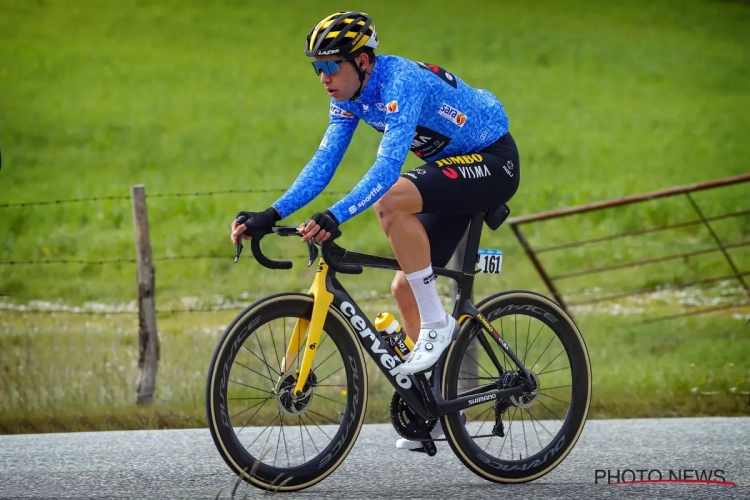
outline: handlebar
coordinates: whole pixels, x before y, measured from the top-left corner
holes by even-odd
[[[267,258],[261,249],[260,242],[265,235],[272,233],[282,236],[301,236],[297,227],[291,226],[273,226],[270,231],[260,230],[248,230],[244,234],[251,236],[251,250],[254,257],[262,266],[271,269],[290,269],[294,266],[291,261],[278,261]],[[344,257],[346,250],[332,242],[335,238],[331,237],[320,245],[322,256],[326,264],[334,271],[344,274],[361,274],[364,270],[358,265],[339,263],[336,258]],[[308,268],[318,256],[318,249],[312,239],[307,242],[309,254]],[[241,236],[237,242],[234,262],[237,263],[243,248]],[[245,222],[245,216],[240,216],[237,220],[240,225]]]

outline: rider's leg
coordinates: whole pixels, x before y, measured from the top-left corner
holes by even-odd
[[[415,214],[422,211],[422,197],[416,186],[408,179],[401,177],[374,206],[377,216],[415,296],[420,318],[420,334],[412,352],[401,367],[402,373],[417,373],[431,368],[452,339],[457,323],[445,310],[438,295],[430,261],[430,245],[425,229]]]
[[[448,264],[469,224],[470,216],[465,215],[416,214],[425,230],[429,242],[430,254],[430,260],[433,267],[446,267]],[[416,343],[420,328],[420,319],[418,306],[411,286],[404,273],[399,270],[394,278],[391,287],[391,291],[397,303],[401,313],[402,323],[407,335]]]

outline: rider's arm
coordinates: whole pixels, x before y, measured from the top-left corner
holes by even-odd
[[[330,122],[318,149],[312,158],[302,170],[292,185],[272,206],[275,207],[282,219],[303,207],[321,193],[330,182],[348,147],[358,123],[359,119],[351,114],[342,114],[340,109],[331,106]]]
[[[412,143],[425,93],[424,87],[417,85],[407,89],[402,87],[397,89],[395,85],[386,85],[382,92],[383,99],[393,111],[387,112],[385,130],[379,146],[375,163],[351,192],[329,209],[340,224],[369,207],[382,197],[397,180]],[[403,80],[398,80],[394,83],[402,84]]]

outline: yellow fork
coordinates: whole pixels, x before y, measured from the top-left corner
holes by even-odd
[[[298,319],[284,358],[282,362],[283,374],[288,371],[293,358],[298,351],[305,331],[307,331],[307,341],[293,395],[300,396],[312,366],[315,353],[319,343],[328,309],[333,300],[333,294],[326,289],[326,279],[328,267],[322,258],[308,295],[313,296],[314,302],[311,320]]]

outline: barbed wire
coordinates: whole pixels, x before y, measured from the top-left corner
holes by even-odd
[[[147,194],[146,198],[195,197],[234,194],[257,194],[284,193],[287,188],[270,188],[266,189],[232,189],[224,190]],[[23,207],[89,202],[116,200],[131,200],[129,195],[112,195],[110,196],[82,197],[78,198],[48,200],[4,203],[0,204],[0,208]],[[543,197],[547,199],[570,200],[573,196],[555,193],[532,192],[534,193],[524,193],[518,198],[534,198]],[[318,196],[346,196],[351,191],[341,190],[324,191]],[[728,196],[718,195],[708,196],[704,193],[703,197],[718,197],[724,199],[734,199],[745,200],[746,196]],[[577,203],[584,203],[588,201],[580,201]]]

